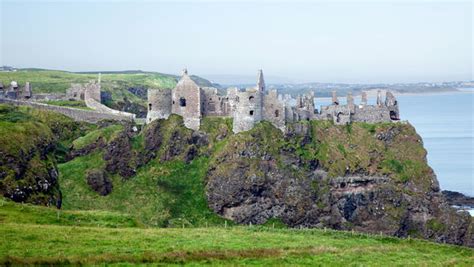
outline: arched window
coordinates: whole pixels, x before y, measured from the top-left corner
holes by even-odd
[[[151,111],[152,109],[152,103],[149,103],[148,106],[149,109],[147,110]]]
[[[179,99],[179,104],[181,107],[185,107],[186,105],[186,99],[182,97]]]
[[[275,117],[279,117],[279,110],[275,110]]]
[[[254,111],[252,110],[251,109],[249,113],[251,117],[252,116],[254,115]]]
[[[254,96],[250,96],[249,98],[249,102],[252,103],[253,103],[254,99]]]

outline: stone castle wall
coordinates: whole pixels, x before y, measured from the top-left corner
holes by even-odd
[[[40,103],[36,102],[16,100],[0,98],[0,103],[4,103],[16,105],[21,106],[29,106],[34,108],[56,112],[60,113],[73,119],[77,121],[82,121],[92,123],[96,123],[102,120],[110,120],[129,121],[133,121],[134,118],[129,116],[125,116],[118,114],[105,113],[92,110],[85,110],[67,107],[57,106]]]
[[[168,118],[172,111],[172,90],[167,88],[162,89],[149,89],[148,92],[148,107],[147,105],[148,110],[146,122],[150,122],[155,119],[164,119]]]
[[[286,117],[286,111],[284,102],[279,100],[278,95],[276,90],[272,90],[267,93],[263,95],[263,119],[270,122],[278,128],[283,131],[286,129],[285,125],[287,120]]]
[[[376,105],[367,105],[366,95],[362,94],[362,104],[357,106],[351,93],[347,97],[347,105],[341,105],[334,91],[332,105],[321,107],[320,112],[315,108],[314,93],[298,96],[294,107],[289,103],[296,101],[289,96],[279,96],[276,90],[266,91],[264,78],[261,69],[258,74],[256,87],[249,88],[242,90],[235,88],[228,88],[225,96],[219,94],[217,88],[201,87],[185,71],[174,89],[167,91],[153,89],[148,92],[149,108],[147,119],[148,123],[155,119],[168,117],[170,113],[182,116],[186,127],[196,130],[199,129],[202,116],[227,116],[233,118],[233,132],[236,133],[252,129],[257,123],[263,120],[269,121],[276,127],[285,132],[287,123],[308,120],[331,120],[338,125],[344,125],[356,121],[372,123],[399,120],[399,112],[397,102],[394,96],[388,92],[384,104],[379,91]],[[169,94],[171,90],[171,101]]]
[[[229,98],[226,96],[219,95],[217,88],[203,87],[205,88],[201,88],[201,106],[202,110],[201,111],[204,116],[230,116],[232,111],[231,106],[229,102]]]
[[[248,89],[245,91],[240,91],[236,92],[235,101],[235,109],[233,113],[233,132],[236,133],[249,130],[253,128],[256,123],[262,120],[262,95],[261,91],[254,89]]]
[[[107,114],[116,115],[116,116],[129,118],[131,120],[135,119],[136,115],[131,113],[115,110],[108,107],[104,105],[100,102],[100,84],[92,82],[85,86],[84,99],[86,106],[100,113]]]
[[[380,122],[389,122],[391,121],[389,109],[385,106],[369,105],[364,106],[360,106],[355,108],[355,113],[351,116],[351,120],[357,122],[377,123]]]

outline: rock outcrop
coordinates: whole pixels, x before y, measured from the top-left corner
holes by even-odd
[[[261,224],[274,217],[292,227],[324,227],[406,237],[411,236],[460,245],[474,246],[474,235],[472,218],[466,213],[457,212],[448,205],[440,191],[436,177],[427,164],[421,139],[410,125],[395,124],[374,126],[366,124],[355,124],[344,127],[315,122],[294,125],[285,137],[270,124],[265,123],[248,132],[230,137],[226,145],[214,156],[208,172],[207,193],[210,208],[222,216],[239,223]]]
[[[112,192],[113,186],[112,182],[107,176],[106,172],[99,170],[93,169],[88,171],[87,176],[87,183],[92,189],[98,193],[103,196],[105,196]]]
[[[60,142],[79,136],[84,125],[73,121],[65,116],[55,113],[31,109],[20,109],[14,106],[0,105],[0,194],[17,202],[25,202],[42,205],[61,207],[61,194],[58,181],[58,172],[56,162],[64,157],[64,150]]]

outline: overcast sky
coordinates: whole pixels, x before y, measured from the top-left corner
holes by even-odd
[[[357,83],[471,80],[473,75],[473,41],[472,2],[444,3],[440,2],[396,3],[354,2],[350,3],[308,2],[258,3],[254,2],[226,3],[200,2],[180,3],[162,2],[74,2],[15,1],[1,0],[1,36],[0,65],[12,65],[18,67],[34,67],[75,71],[110,70],[127,70],[136,69],[177,74],[186,66],[190,73],[204,76],[233,75],[244,75],[255,76],[257,69],[262,68],[268,77],[277,77],[297,82],[313,81],[322,82],[352,82]]]

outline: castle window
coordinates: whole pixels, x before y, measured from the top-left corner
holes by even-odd
[[[279,117],[279,110],[275,110],[275,117]]]
[[[152,103],[149,103],[148,106],[149,109],[147,110],[151,111],[152,109]]]
[[[175,101],[173,99],[172,104],[175,104]]]
[[[252,110],[251,109],[249,113],[252,117],[254,115],[254,111]]]
[[[395,111],[390,111],[390,116],[391,120],[399,120],[399,119]]]
[[[341,118],[342,114],[340,111],[337,115],[336,120],[337,123],[341,122]]]
[[[254,96],[250,96],[249,98],[249,102],[251,102],[251,104],[254,100]]]
[[[182,97],[179,99],[179,104],[181,107],[185,107],[186,105],[186,99]]]

